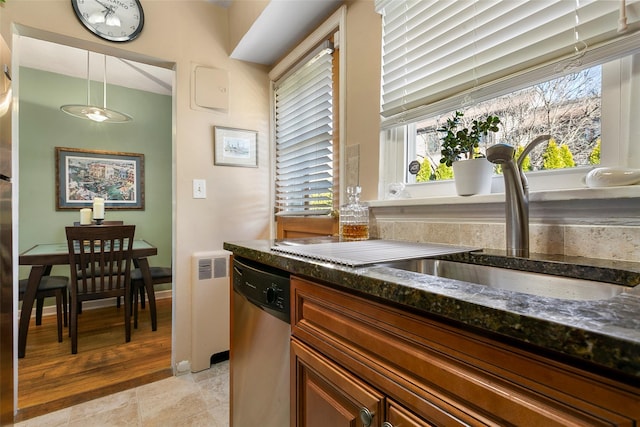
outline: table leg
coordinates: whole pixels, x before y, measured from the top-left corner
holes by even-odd
[[[151,318],[152,326],[152,331],[157,331],[157,316],[155,294],[154,287],[150,273],[150,269],[147,258],[138,258],[137,261],[138,268],[140,268],[148,297],[149,301],[149,306]]]
[[[19,324],[18,351],[18,358],[24,358],[26,351],[26,343],[28,330],[33,307],[36,297],[37,290],[41,279],[46,271],[46,266],[42,265],[33,265],[30,272],[27,286],[23,298]]]

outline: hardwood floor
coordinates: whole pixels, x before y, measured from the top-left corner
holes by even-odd
[[[36,326],[34,317],[29,329],[25,359],[18,359],[18,413],[15,421],[20,421],[113,393],[171,376],[171,327],[172,321],[171,298],[157,299],[158,321],[158,330],[152,333],[148,309],[140,311],[138,329],[132,329],[132,340],[126,344],[122,308],[109,307],[83,311],[78,320],[79,329],[78,354],[72,356],[68,328],[64,329],[63,343],[57,343],[56,315],[43,317],[42,325]]]

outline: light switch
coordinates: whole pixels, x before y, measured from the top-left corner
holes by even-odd
[[[193,198],[196,199],[202,199],[206,198],[206,181],[203,179],[194,179],[193,182]]]

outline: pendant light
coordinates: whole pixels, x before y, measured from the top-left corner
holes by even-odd
[[[103,88],[103,106],[101,107],[91,105],[90,100],[90,69],[89,58],[90,52],[87,50],[87,105],[73,104],[64,105],[59,108],[64,112],[75,117],[94,121],[100,123],[122,123],[134,120],[130,115],[106,108],[106,55],[104,55]]]

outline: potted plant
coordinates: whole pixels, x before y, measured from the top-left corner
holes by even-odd
[[[488,115],[484,120],[473,120],[471,128],[465,127],[462,121],[463,113],[457,110],[453,117],[447,119],[446,124],[436,130],[444,134],[441,138],[442,143],[440,163],[444,163],[448,166],[453,166],[455,183],[458,194],[463,196],[490,193],[493,166],[480,151],[480,141],[491,132],[498,132],[500,120],[497,116]]]

